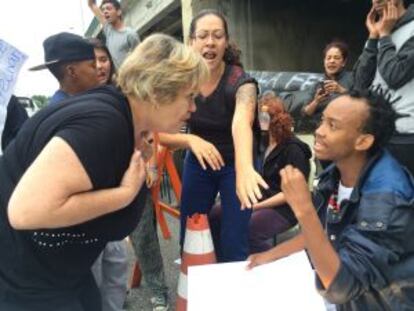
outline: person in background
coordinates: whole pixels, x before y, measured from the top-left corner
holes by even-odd
[[[101,294],[102,302],[102,311],[122,311],[124,305],[128,289],[129,271],[128,248],[125,240],[108,242],[103,251],[96,260],[92,267],[92,271]],[[93,45],[96,58],[96,65],[98,80],[100,85],[112,85],[115,73],[114,66],[108,48],[97,39],[89,39],[89,42]]]
[[[323,112],[329,102],[339,94],[343,94],[352,88],[353,84],[353,80],[352,73],[344,70],[347,62],[349,51],[347,44],[341,41],[333,41],[326,45],[323,52],[324,74],[324,79],[318,84],[316,86],[313,99],[307,105],[303,107],[303,113],[309,117],[314,115],[318,122]]]
[[[116,68],[119,68],[124,60],[131,51],[137,46],[140,41],[138,34],[133,30],[125,25],[122,19],[122,12],[120,2],[116,0],[103,0],[99,8],[94,0],[88,0],[88,5],[95,16],[102,25],[104,34],[106,39],[106,44],[109,50]]]
[[[310,172],[310,165],[309,161],[312,155],[311,151],[307,144],[298,139],[293,133],[293,120],[285,110],[282,102],[279,98],[268,93],[265,103],[266,110],[270,117],[268,144],[266,150],[262,155],[263,159],[262,163],[261,172],[264,179],[270,188],[263,190],[263,199],[258,203],[253,205],[253,212],[249,226],[249,242],[251,254],[265,251],[271,249],[273,244],[269,242],[277,235],[294,226],[297,222],[293,212],[287,203],[284,195],[281,190],[280,170],[287,165],[291,165],[300,170],[307,180]]]
[[[392,96],[393,105],[399,116],[396,122],[396,130],[387,147],[396,158],[414,174],[414,129],[414,35],[414,4],[406,8],[403,0],[372,0],[372,7],[366,18],[366,25],[369,35],[366,45],[354,68],[355,83],[358,88],[374,87],[379,85],[390,92]]]
[[[208,69],[199,54],[167,35],[151,35],[126,59],[119,71],[117,80],[120,90],[111,86],[101,86],[78,96],[73,96],[56,105],[49,105],[28,120],[0,159],[0,246],[4,251],[0,253],[0,310],[63,311],[101,311],[101,298],[91,271],[91,266],[109,241],[123,240],[137,225],[142,211],[144,192],[140,191],[146,177],[143,158],[141,152],[145,136],[152,131],[177,132],[195,110],[194,95],[208,78]]]
[[[168,288],[166,284],[163,262],[160,246],[157,233],[157,224],[155,218],[155,211],[153,207],[153,202],[150,192],[147,196],[141,221],[136,228],[130,235],[131,240],[142,275],[145,281],[145,285],[149,288],[151,297],[150,300],[153,311],[168,311],[170,308],[168,294]],[[149,188],[155,180],[153,179],[147,181],[147,187]]]
[[[3,152],[9,144],[14,138],[24,123],[29,117],[27,112],[23,106],[19,102],[16,96],[12,95],[7,106],[6,118],[1,138],[1,147]]]
[[[185,159],[182,182],[181,211],[181,246],[184,241],[186,218],[196,213],[209,213],[219,192],[223,212],[221,224],[221,234],[220,245],[216,245],[216,253],[219,261],[236,261],[246,259],[249,253],[248,246],[248,227],[252,206],[262,197],[260,187],[268,188],[262,177],[255,171],[253,159],[254,151],[254,134],[260,133],[256,115],[257,85],[255,80],[246,74],[241,66],[239,58],[240,51],[230,44],[227,23],[223,15],[213,10],[205,10],[194,16],[190,26],[190,44],[203,58],[207,64],[210,72],[210,80],[202,86],[200,94],[195,98],[197,109],[188,122],[190,134],[161,135],[160,140],[163,145],[189,149]]]
[[[276,97],[275,92],[271,90],[267,90],[262,93],[258,102],[258,117],[260,128],[260,137],[258,150],[258,154],[264,154],[265,150],[266,150],[269,138],[269,134],[268,129],[269,131],[270,117],[268,111],[268,101],[270,101]],[[256,160],[256,167],[258,168],[262,167],[262,163],[263,157],[258,156]]]
[[[151,302],[153,306],[153,311],[165,311],[169,309],[168,298],[168,290],[165,279],[163,263],[155,224],[151,195],[147,193],[141,219],[137,227],[130,235],[132,245],[137,256],[139,265],[146,282],[152,293]],[[122,310],[125,303],[128,290],[127,281],[128,283],[129,262],[127,245],[125,241],[116,241],[108,243],[103,252],[99,257],[92,268],[93,272],[101,291],[103,304],[103,311],[115,311]],[[100,41],[94,38],[89,41],[94,45],[96,59],[98,78],[101,84],[112,84],[115,74],[114,66],[108,48]],[[156,171],[156,155],[154,154],[150,159],[146,165],[147,176],[146,181],[146,187],[149,189],[156,181],[157,176]],[[148,141],[154,141],[149,136]]]
[[[414,226],[414,177],[384,148],[395,131],[396,114],[387,98],[380,92],[354,90],[347,95],[341,95],[330,103],[324,111],[321,124],[315,133],[316,138],[314,148],[315,156],[321,159],[330,160],[334,163],[321,176],[312,198],[305,178],[298,168],[288,165],[280,171],[282,191],[301,227],[301,234],[286,242],[266,252],[253,255],[249,258],[249,268],[287,256],[294,252],[305,249],[316,273],[316,283],[320,294],[340,311],[393,310],[414,310]]]
[[[110,53],[108,48],[98,39],[94,38],[90,38],[89,41],[94,47],[94,51],[96,60],[96,64],[98,80],[100,85],[114,84],[116,79],[116,70]]]
[[[268,111],[269,106],[268,102],[273,100],[276,96],[275,92],[271,90],[267,90],[260,96],[258,108],[259,110],[258,114],[259,118],[260,130],[267,133],[270,123],[270,117]]]
[[[353,86],[353,76],[351,72],[345,71],[345,67],[347,62],[349,50],[347,44],[341,41],[334,41],[328,44],[327,44],[323,52],[324,58],[324,69],[325,73],[324,80],[317,84],[314,93],[314,97],[308,104],[304,106],[302,111],[305,117],[310,118],[309,120],[312,125],[312,132],[316,128],[320,121],[324,109],[325,109],[329,102],[339,95],[348,92]],[[317,160],[316,163],[317,171],[319,171],[326,168],[330,163],[329,161]]]
[[[59,82],[59,88],[49,100],[48,105],[60,102],[70,96],[82,93],[99,85],[96,70],[95,55],[93,45],[83,38],[72,33],[62,32],[49,37],[43,42],[45,60],[44,64],[30,68],[29,70],[34,71],[48,69]]]

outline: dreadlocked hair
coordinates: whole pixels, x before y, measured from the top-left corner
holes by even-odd
[[[376,86],[366,90],[353,89],[349,93],[349,97],[362,100],[367,104],[369,110],[369,114],[362,129],[363,132],[374,136],[374,142],[369,151],[370,153],[374,153],[385,146],[395,132],[395,121],[399,116],[391,105],[400,99],[400,97],[392,101],[390,92],[383,89],[379,86]]]

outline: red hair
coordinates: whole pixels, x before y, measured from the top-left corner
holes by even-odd
[[[282,143],[293,135],[292,131],[293,121],[289,113],[286,112],[284,108],[283,103],[280,99],[275,97],[267,100],[268,112],[270,117],[269,132],[270,136],[275,139],[277,143]]]

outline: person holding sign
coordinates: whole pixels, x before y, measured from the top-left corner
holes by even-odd
[[[281,171],[281,185],[284,196],[291,207],[301,227],[301,234],[269,251],[251,256],[249,268],[286,256],[301,249],[306,249],[317,275],[317,287],[321,295],[329,302],[335,304],[338,311],[353,310],[414,310],[414,225],[414,179],[384,147],[394,132],[396,115],[389,101],[380,94],[372,91],[354,91],[347,95],[343,95],[332,101],[324,111],[321,124],[315,133],[314,151],[317,158],[333,161],[334,165],[330,166],[321,176],[312,198],[303,174],[296,168],[289,165]]]

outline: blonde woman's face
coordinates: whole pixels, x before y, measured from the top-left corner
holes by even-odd
[[[176,133],[180,130],[183,125],[187,122],[190,117],[192,113],[196,111],[196,106],[194,100],[196,95],[195,90],[188,88],[182,90],[178,93],[177,98],[173,102],[157,106],[157,108],[154,108],[153,125],[152,130],[161,132]]]
[[[195,31],[190,43],[193,48],[202,55],[210,70],[213,70],[218,68],[223,60],[225,50],[228,44],[226,34],[222,20],[218,17],[214,15],[207,15],[200,18],[196,23]]]

